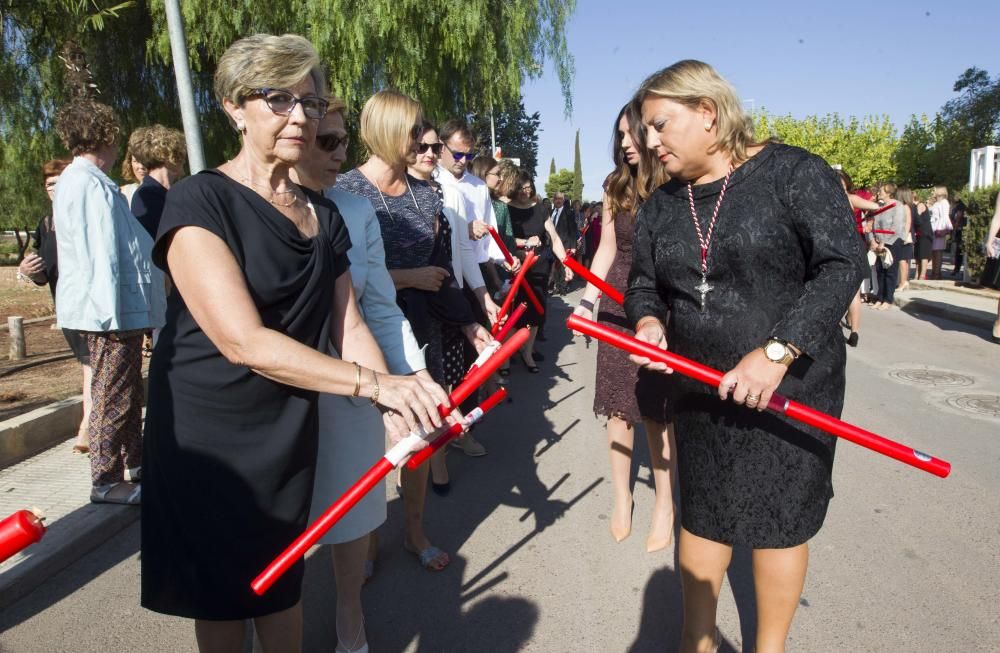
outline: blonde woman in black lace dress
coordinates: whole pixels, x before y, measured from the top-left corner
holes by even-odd
[[[635,425],[640,423],[644,425],[650,451],[651,469],[655,487],[655,498],[646,548],[650,553],[667,547],[672,539],[674,523],[673,484],[676,473],[676,462],[673,455],[673,434],[667,409],[666,392],[667,377],[648,370],[637,369],[625,352],[600,341],[597,356],[597,376],[602,382],[595,385],[594,412],[606,417],[614,501],[610,530],[616,541],[622,541],[630,534],[633,503],[630,481]],[[613,138],[615,169],[606,180],[601,237],[591,268],[592,272],[622,292],[626,289],[629,270],[632,264],[632,242],[636,213],[641,203],[653,189],[665,181],[663,168],[642,145],[645,133],[636,110],[626,105],[616,119]],[[633,334],[622,307],[606,297],[601,302],[598,318],[601,323],[629,335]],[[595,286],[589,283],[575,313],[591,320],[599,293]]]
[[[821,529],[831,497],[835,437],[765,411],[774,391],[834,416],[841,414],[845,388],[846,348],[838,325],[867,269],[849,205],[835,172],[820,158],[801,149],[774,143],[757,143],[735,90],[706,63],[680,61],[645,80],[637,98],[647,130],[647,147],[654,150],[672,179],[650,195],[637,217],[626,310],[639,339],[726,372],[718,390],[675,374],[670,388],[676,435],[681,514],[678,556],[683,587],[684,617],[680,650],[684,653],[714,651],[720,643],[715,621],[719,593],[735,545],[751,548],[757,608],[756,653],[781,653],[805,583],[809,540]],[[639,358],[636,363],[664,371],[664,365]]]

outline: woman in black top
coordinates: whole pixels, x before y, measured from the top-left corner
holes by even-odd
[[[383,357],[356,308],[346,254],[350,241],[336,208],[321,196],[291,183],[288,173],[314,141],[318,121],[326,111],[325,82],[314,48],[302,37],[257,35],[235,42],[219,61],[214,84],[229,119],[242,136],[244,146],[233,160],[182,181],[169,193],[154,252],[156,263],[170,271],[175,289],[169,298],[168,318],[151,361],[144,452],[142,519],[142,605],[156,611],[195,619],[195,631],[201,650],[240,650],[246,618],[252,618],[265,651],[296,651],[301,647],[300,589],[304,564],[300,561],[260,598],[249,589],[251,580],[303,530],[309,513],[317,446],[317,392],[366,397],[385,411],[387,429],[394,439],[419,423],[429,430],[442,423],[435,406],[448,398],[437,385],[414,376],[386,375]],[[341,361],[322,353],[329,340],[343,356]]]
[[[533,251],[539,258],[525,275],[525,280],[544,307],[547,301],[547,285],[554,259],[553,255],[558,256],[560,261],[565,258],[566,252],[543,203],[538,200],[533,180],[527,172],[519,171],[512,198],[508,206],[515,243],[517,247],[516,255],[522,264],[528,251]],[[540,372],[533,358],[534,344],[538,329],[545,321],[545,313],[539,313],[528,299],[524,291],[520,290],[514,303],[526,302],[527,308],[518,326],[530,326],[530,336],[520,351],[523,362],[532,374]],[[572,279],[574,273],[567,267],[563,267],[566,282]]]
[[[49,285],[54,305],[58,280],[58,268],[56,234],[52,215],[41,218],[34,234],[34,241],[36,252],[28,254],[19,265],[18,274],[27,278],[37,285]],[[83,416],[72,448],[75,453],[85,454],[89,453],[89,440],[88,427],[92,405],[90,388],[92,372],[87,344],[84,336],[80,331],[69,329],[62,329],[63,334],[75,358],[80,362],[83,371],[82,402]],[[55,187],[61,173],[71,161],[63,159],[54,159],[43,164],[41,172],[45,188],[51,202],[55,193]]]
[[[764,412],[773,391],[839,416],[844,396],[846,352],[838,324],[864,274],[862,251],[845,197],[834,171],[820,158],[790,146],[756,143],[735,91],[706,63],[684,60],[651,76],[641,87],[637,97],[648,132],[647,146],[653,149],[671,177],[639,210],[626,309],[640,339],[727,372],[718,390],[679,376],[672,383],[679,470],[682,527],[678,545],[685,602],[681,651],[710,650],[719,637],[714,624],[718,594],[735,544],[752,548],[758,619],[756,646],[758,653],[781,651],[803,586],[808,558],[807,541],[821,528],[832,492],[833,437]],[[662,371],[665,366],[638,358],[637,362]]]

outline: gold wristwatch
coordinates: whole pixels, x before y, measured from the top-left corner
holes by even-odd
[[[765,355],[770,361],[788,366],[795,360],[796,356],[794,352],[785,341],[775,338],[770,338],[765,344],[763,348]]]

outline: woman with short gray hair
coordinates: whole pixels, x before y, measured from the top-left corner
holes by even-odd
[[[292,182],[289,172],[314,144],[318,123],[328,109],[325,81],[315,49],[301,36],[254,35],[236,42],[221,58],[215,77],[216,92],[227,116],[242,138],[242,148],[232,160],[181,181],[168,195],[154,251],[154,262],[170,272],[175,288],[169,299],[168,319],[154,352],[149,375],[142,530],[142,605],[155,611],[194,619],[200,651],[242,650],[245,620],[252,617],[264,651],[295,651],[301,649],[302,621],[300,597],[304,563],[299,561],[262,596],[254,595],[249,582],[307,526],[316,463],[318,392],[366,398],[382,410],[389,437],[397,439],[420,424],[430,431],[442,423],[435,406],[448,400],[441,388],[418,377],[387,375],[385,360],[357,308],[346,254],[351,242],[338,210],[322,196]],[[328,341],[341,353],[341,361],[324,354]]]

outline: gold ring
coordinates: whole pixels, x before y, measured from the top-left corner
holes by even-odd
[[[760,399],[760,395],[747,395],[746,400],[748,402],[758,403]]]

